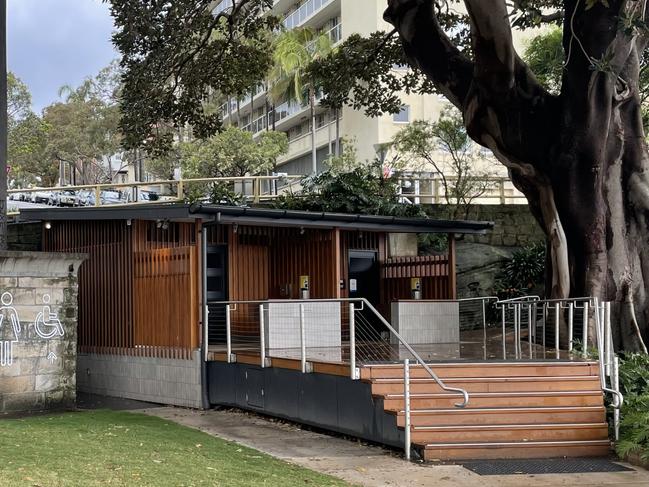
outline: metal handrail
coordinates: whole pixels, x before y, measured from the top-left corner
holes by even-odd
[[[269,303],[288,303],[295,304],[315,302],[360,302],[375,314],[375,315],[408,351],[438,385],[443,390],[449,392],[457,393],[463,395],[463,402],[454,404],[457,408],[465,408],[469,402],[469,393],[464,389],[447,386],[444,382],[425,362],[421,357],[403,338],[366,298],[332,298],[330,299],[311,299],[302,301],[298,300],[261,300],[227,301],[217,301],[209,302],[206,304],[215,305],[250,304]]]

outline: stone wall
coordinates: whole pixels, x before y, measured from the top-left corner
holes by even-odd
[[[200,351],[196,351],[192,360],[182,360],[118,355],[78,354],[77,383],[79,391],[97,394],[186,407],[202,408],[201,367]]]
[[[481,221],[492,221],[495,225],[492,231],[485,235],[466,235],[462,240],[471,243],[486,244],[499,247],[521,247],[545,239],[544,233],[532,215],[527,205],[473,205],[470,210],[467,219]],[[432,218],[449,218],[448,207],[444,205],[432,205],[431,210]]]
[[[5,251],[0,254],[0,413],[14,413],[74,407],[76,396],[77,294],[77,271],[85,258],[84,254],[70,254]]]

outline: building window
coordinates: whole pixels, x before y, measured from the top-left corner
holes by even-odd
[[[393,121],[396,123],[409,123],[410,119],[410,108],[408,105],[404,105],[399,113],[393,115]]]

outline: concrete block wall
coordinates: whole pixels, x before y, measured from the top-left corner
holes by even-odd
[[[163,404],[195,408],[202,408],[201,377],[201,360],[200,351],[195,351],[192,360],[181,360],[119,355],[79,354],[77,366],[77,384],[78,391]]]
[[[33,252],[0,252],[0,413],[15,413],[75,407],[76,396],[77,292],[77,272],[86,255]]]

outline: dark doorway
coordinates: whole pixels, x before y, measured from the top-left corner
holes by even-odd
[[[209,310],[208,321],[208,341],[210,345],[226,343],[225,314],[225,305],[221,304],[209,304],[220,301],[226,301],[228,298],[228,271],[227,267],[228,259],[228,249],[227,245],[213,245],[207,247],[206,262],[207,301]]]
[[[349,298],[365,298],[371,302],[375,307],[379,305],[380,294],[379,285],[380,278],[377,252],[371,251],[349,250]]]

